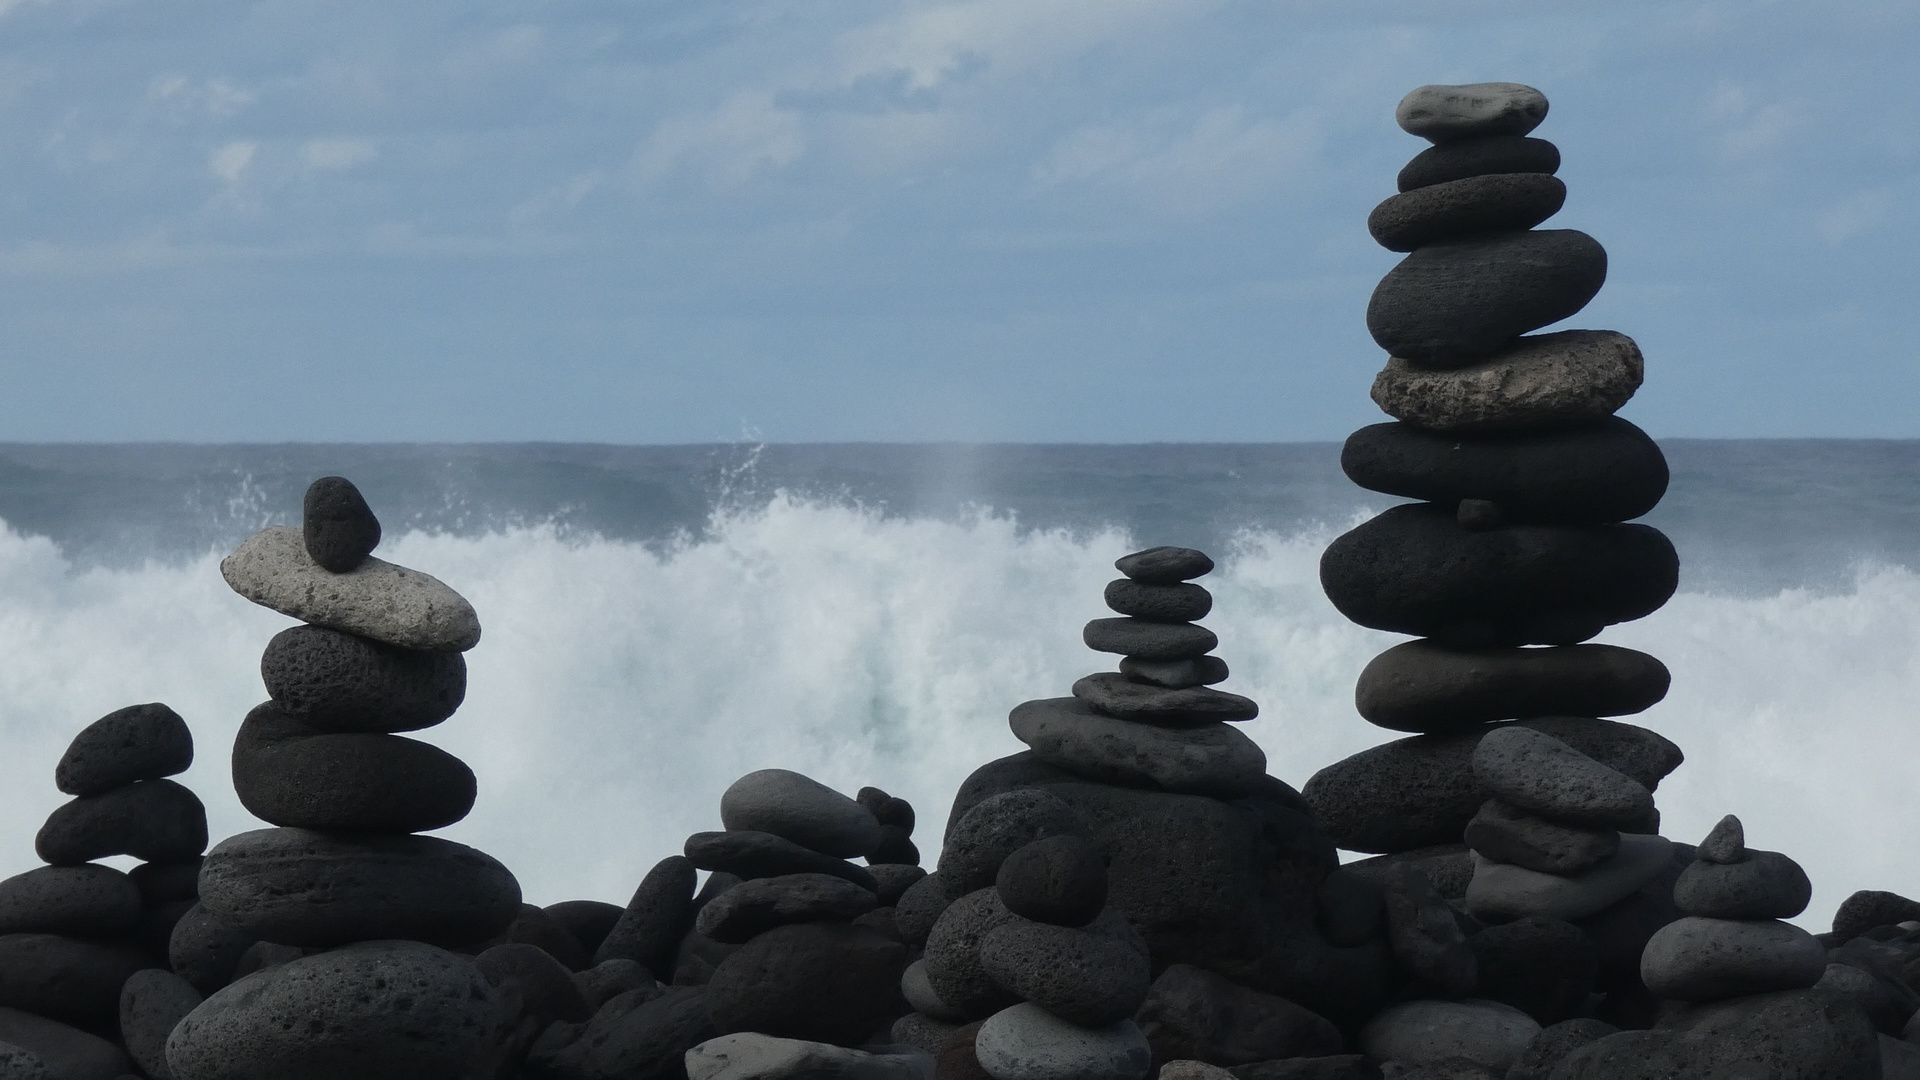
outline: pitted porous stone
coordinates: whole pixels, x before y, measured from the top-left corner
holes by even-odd
[[[1489,800],[1466,828],[1462,838],[1475,851],[1493,862],[1510,863],[1544,873],[1564,875],[1588,868],[1612,856],[1619,849],[1620,833],[1612,828],[1593,829],[1560,824],[1531,815],[1496,799]]]
[[[1018,918],[1006,909],[991,886],[959,898],[942,913],[927,938],[924,956],[928,981],[935,995],[951,1009],[953,1014],[969,1019],[981,1019],[1018,1000],[1018,996],[997,983],[982,963],[981,943],[991,932]]]
[[[60,791],[75,796],[99,795],[133,782],[166,777],[185,771],[193,762],[194,750],[191,732],[180,716],[163,703],[151,703],[118,709],[93,722],[76,735],[55,767],[55,782]]]
[[[1208,685],[1224,681],[1229,675],[1229,669],[1224,660],[1216,656],[1206,655],[1177,661],[1149,661],[1123,656],[1118,665],[1120,673],[1134,680],[1174,689]]]
[[[840,877],[877,893],[878,883],[867,869],[816,851],[770,833],[748,830],[719,831],[690,834],[684,846],[684,854],[698,869],[727,872],[746,880],[791,874],[818,873]]]
[[[1721,919],[1790,919],[1804,911],[1811,898],[1811,883],[1805,872],[1795,861],[1782,853],[1746,848],[1742,861],[1725,865],[1697,859],[1682,871],[1674,887],[1674,902],[1686,914]]]
[[[330,572],[341,573],[353,570],[377,547],[381,537],[381,525],[355,484],[343,477],[329,476],[317,479],[308,488],[304,496],[302,529],[304,546],[315,563]]]
[[[1204,588],[1191,583],[1151,584],[1127,578],[1111,581],[1105,588],[1104,598],[1109,608],[1118,614],[1158,622],[1174,623],[1195,621],[1206,617],[1212,606],[1211,594]]]
[[[876,894],[841,878],[820,874],[798,874],[749,880],[718,896],[700,910],[694,925],[697,932],[717,942],[740,945],[757,935],[776,926],[805,922],[849,921],[876,908]]]
[[[1746,852],[1743,825],[1735,815],[1726,815],[1710,832],[1696,848],[1696,858],[1704,862],[1726,865],[1739,863],[1746,858]]]
[[[980,963],[995,983],[1063,1020],[1089,1027],[1103,1026],[1131,1017],[1145,999],[1151,978],[1148,954],[1144,944],[1127,930],[1124,920],[1116,916],[1085,929],[1045,924],[1014,917],[980,939]]]
[[[996,1080],[1056,1080],[1068,1076],[1081,1080],[1144,1080],[1151,1067],[1151,1051],[1146,1039],[1132,1020],[1123,1020],[1105,1028],[1084,1028],[1054,1017],[1035,1004],[1022,1003],[998,1012],[980,1027],[973,1049],[981,1067]]]
[[[148,862],[171,862],[194,858],[206,849],[208,835],[205,808],[194,792],[169,779],[143,780],[96,795],[74,798],[49,815],[35,839],[35,851],[44,861],[57,865],[75,865],[115,855],[130,855]]]
[[[1612,415],[1632,397],[1644,378],[1644,359],[1637,345],[1624,334],[1602,330],[1570,330],[1521,338],[1504,351],[1466,365],[1443,370],[1426,367],[1401,358],[1391,358],[1373,383],[1371,398],[1384,411],[1399,420],[1434,431],[1453,432],[1524,431],[1576,424]]]
[[[1698,1002],[1810,987],[1819,982],[1827,967],[1827,951],[1816,938],[1792,924],[1770,920],[1746,921],[1688,916],[1666,926],[1653,935],[1642,956],[1641,975],[1649,990],[1666,999]]]
[[[1391,197],[1375,207],[1368,219],[1369,232],[1379,244],[1391,251],[1409,252],[1421,246],[1482,233],[1532,228],[1558,212],[1565,200],[1566,185],[1555,176],[1539,173],[1509,173],[1470,177],[1423,187]]]
[[[1395,1005],[1374,1016],[1361,1031],[1358,1047],[1370,1057],[1413,1065],[1431,1064],[1460,1056],[1497,1071],[1509,1068],[1542,1027],[1523,1011],[1497,1002],[1470,999],[1459,1001],[1417,1000]]]
[[[1198,726],[1213,722],[1236,722],[1254,719],[1258,714],[1258,704],[1245,697],[1204,687],[1173,689],[1141,683],[1115,672],[1103,672],[1080,678],[1072,687],[1073,696],[1087,703],[1100,713],[1120,719],[1169,727]]]
[[[1254,791],[1265,775],[1266,757],[1257,744],[1235,728],[1220,722],[1185,728],[1164,728],[1098,715],[1076,697],[1028,702],[1014,708],[1009,722],[1015,736],[1028,745],[1041,761],[1088,777],[1125,784],[1149,783],[1167,791],[1232,798]]]
[[[304,624],[280,632],[269,643],[261,656],[261,675],[269,695],[286,714],[322,729],[346,732],[402,732],[434,726],[452,715],[465,698],[466,664],[459,652],[430,652],[396,647],[353,634]]]
[[[1575,315],[1596,295],[1606,279],[1607,255],[1597,240],[1577,230],[1535,230],[1484,235],[1423,246],[1406,257],[1378,283],[1365,313],[1369,333],[1388,354],[1437,367],[1457,367],[1490,357],[1510,347],[1522,335]]]
[[[82,940],[57,934],[0,934],[0,1006],[23,1009],[58,1020],[91,1026],[112,1021],[118,1015],[119,991],[129,977],[154,962],[145,953],[129,945]]]
[[[1396,177],[1397,190],[1403,193],[1438,184],[1479,176],[1519,173],[1557,173],[1561,160],[1559,150],[1553,143],[1541,139],[1517,136],[1487,136],[1428,147],[1408,162]]]
[[[351,572],[336,574],[317,566],[308,555],[300,529],[270,526],[247,540],[221,563],[221,573],[231,588],[250,601],[308,623],[353,633],[400,647],[433,651],[467,651],[479,642],[481,628],[473,606],[452,589],[431,576],[369,556]]]
[[[807,776],[786,769],[764,769],[741,776],[722,794],[720,812],[725,829],[767,832],[827,855],[844,858],[869,855],[882,840],[881,824],[865,806]]]
[[[125,873],[107,866],[90,863],[74,866],[43,866],[0,881],[0,933],[48,933],[103,937],[128,930],[140,921],[142,905],[141,893]]]
[[[1210,630],[1196,624],[1155,622],[1129,617],[1095,619],[1088,622],[1083,630],[1083,640],[1087,647],[1096,651],[1115,653],[1152,661],[1174,661],[1200,657],[1218,646],[1218,639]]]
[[[1529,85],[1507,82],[1489,82],[1472,84],[1422,86],[1406,94],[1396,108],[1395,120],[1403,130],[1437,144],[1469,138],[1492,136],[1526,136],[1546,118],[1549,105],[1545,95]]]
[[[1559,821],[1605,827],[1632,827],[1646,819],[1654,807],[1651,792],[1643,785],[1549,735],[1520,726],[1507,726],[1490,731],[1480,740],[1473,757],[1473,773],[1497,797],[1510,804]]]
[[[1488,722],[1535,716],[1618,716],[1640,712],[1664,698],[1671,680],[1668,670],[1655,656],[1610,645],[1588,644],[1548,648],[1449,649],[1426,639],[1403,643],[1378,654],[1363,670],[1355,686],[1356,708],[1367,721],[1392,730],[1420,732],[1466,731]]]
[[[1622,834],[1620,850],[1610,859],[1577,873],[1566,876],[1542,873],[1511,864],[1496,863],[1475,854],[1474,873],[1463,902],[1467,912],[1482,920],[1501,921],[1532,915],[1573,921],[1592,915],[1627,897],[1672,865],[1672,843],[1661,837],[1638,834]]]
[[[0,1076],[10,1080],[107,1080],[111,1078],[130,1078],[135,1068],[117,1045],[89,1032],[29,1012],[0,1007]]]
[[[1158,546],[1124,556],[1114,562],[1115,567],[1130,579],[1149,584],[1170,585],[1206,575],[1214,569],[1214,562],[1206,554],[1194,549],[1170,546]]]
[[[926,1052],[894,1047],[883,1053],[840,1047],[825,1043],[779,1038],[752,1032],[740,1032],[709,1040],[685,1052],[687,1080],[786,1080],[803,1077],[832,1078],[836,1080],[920,1080],[932,1074],[933,1060]]]
[[[165,1048],[167,1038],[180,1021],[203,1001],[203,997],[185,978],[164,969],[150,968],[133,974],[123,986],[120,998],[120,1032],[128,1053],[148,1075],[163,1080],[171,1080],[172,1074],[166,1063]]]

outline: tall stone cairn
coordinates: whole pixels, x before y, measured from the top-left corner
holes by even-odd
[[[1414,636],[1374,658],[1359,675],[1355,704],[1368,722],[1414,736],[1376,747],[1321,770],[1303,790],[1339,847],[1384,856],[1355,866],[1385,878],[1409,865],[1426,873],[1438,891],[1484,921],[1589,919],[1675,871],[1680,854],[1660,837],[1651,791],[1682,759],[1677,747],[1649,730],[1601,718],[1639,713],[1665,696],[1670,675],[1654,656],[1588,641],[1610,625],[1647,616],[1667,601],[1677,586],[1678,555],[1659,530],[1627,522],[1652,510],[1669,482],[1662,451],[1643,431],[1614,414],[1642,383],[1642,355],[1631,339],[1607,329],[1531,333],[1578,313],[1601,289],[1608,261],[1599,243],[1579,230],[1539,228],[1565,201],[1556,146],[1529,136],[1549,108],[1541,92],[1516,83],[1420,87],[1398,105],[1400,127],[1433,143],[1401,169],[1397,194],[1371,212],[1368,229],[1382,246],[1409,254],[1377,286],[1366,313],[1370,333],[1390,355],[1371,396],[1395,421],[1357,430],[1344,445],[1341,467],[1361,487],[1418,501],[1397,505],[1335,540],[1322,556],[1321,584],[1340,613],[1363,626]]]

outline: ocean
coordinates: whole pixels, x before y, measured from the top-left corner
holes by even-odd
[[[121,705],[164,700],[190,722],[199,758],[183,779],[207,803],[214,838],[258,826],[232,796],[226,752],[241,717],[263,698],[257,656],[288,619],[240,600],[219,579],[218,559],[260,526],[297,523],[303,487],[320,474],[350,476],[386,526],[379,555],[440,577],[476,604],[485,636],[471,654],[468,702],[448,723],[421,734],[472,764],[481,782],[475,813],[440,834],[485,849],[514,869],[530,902],[593,897],[622,903],[644,872],[694,832],[718,827],[718,796],[737,775],[770,765],[796,769],[848,792],[873,784],[914,802],[929,864],[954,790],[977,764],[1022,749],[1006,728],[1008,709],[1112,664],[1079,643],[1118,555],[1156,543],[1197,546],[1215,555],[1213,628],[1234,675],[1223,687],[1257,699],[1263,714],[1244,728],[1267,750],[1271,773],[1297,786],[1323,765],[1393,737],[1353,712],[1352,684],[1366,660],[1400,638],[1347,624],[1319,592],[1316,560],[1329,539],[1397,500],[1356,489],[1339,473],[1337,444],[989,445],[0,445],[0,785],[0,874],[30,869],[38,824],[62,800],[50,774],[67,741],[86,723]],[[1668,531],[1682,555],[1681,591],[1662,611],[1599,638],[1659,655],[1675,673],[1670,697],[1636,720],[1678,742],[1688,760],[1657,792],[1668,836],[1694,842],[1727,812],[1742,816],[1750,843],[1798,858],[1816,885],[1803,925],[1822,930],[1838,902],[1862,887],[1920,895],[1920,867],[1908,856],[1920,827],[1920,722],[1920,441],[1669,441],[1672,489],[1647,522]]]

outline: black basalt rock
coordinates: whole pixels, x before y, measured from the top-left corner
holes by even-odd
[[[158,702],[121,708],[97,720],[76,735],[55,768],[56,786],[64,793],[79,796],[98,795],[137,781],[164,778],[184,771],[192,764],[194,753],[192,737],[187,725],[171,708]]]
[[[1619,716],[1640,712],[1664,698],[1670,683],[1669,670],[1654,656],[1614,646],[1591,644],[1546,648],[1451,649],[1430,641],[1413,641],[1390,648],[1370,661],[1357,680],[1355,696],[1359,713],[1371,723],[1398,731],[1433,732],[1464,730],[1489,722],[1535,716]]]
[[[1370,299],[1366,321],[1376,343],[1395,357],[1439,367],[1457,366],[1495,353],[1519,336],[1577,314],[1605,284],[1607,253],[1594,239],[1577,230],[1544,230],[1499,234],[1425,246],[1411,254],[1383,278]]]
[[[470,768],[454,756],[430,744],[389,734],[327,732],[286,717],[273,702],[256,707],[242,724],[232,748],[232,776],[237,795],[248,811],[271,824],[310,829],[405,833],[437,829],[463,819],[474,805],[478,785]]]
[[[74,865],[114,855],[129,855],[152,863],[191,859],[206,849],[208,837],[205,808],[192,791],[168,779],[155,779],[136,782],[98,795],[78,797],[53,811],[35,838],[35,850],[44,861],[56,865]]]
[[[1557,177],[1542,173],[1510,173],[1470,177],[1431,185],[1392,197],[1380,203],[1368,217],[1368,230],[1376,241],[1389,250],[1408,253],[1422,246],[1488,233],[1530,229],[1558,212],[1564,203],[1567,188]]]
[[[908,948],[867,928],[837,923],[806,923],[779,927],[761,934],[722,961],[707,985],[707,1004],[716,1028],[726,1032],[755,1031],[774,1036],[853,1046],[861,1044],[884,1024],[908,1010],[900,992],[900,979],[908,963]]]
[[[682,856],[669,856],[655,865],[642,880],[622,914],[593,952],[595,963],[617,958],[633,959],[664,981],[671,981],[678,947],[694,921],[694,895],[697,876],[694,864]]]
[[[1130,579],[1147,584],[1171,585],[1206,575],[1215,568],[1212,559],[1204,553],[1194,549],[1170,546],[1160,546],[1125,555],[1114,563],[1115,567]]]
[[[308,555],[321,567],[334,573],[345,573],[357,568],[377,546],[381,538],[380,524],[356,486],[343,477],[329,476],[314,481],[306,491],[303,502],[303,538]]]
[[[1474,138],[1435,145],[1419,153],[1405,165],[1397,176],[1397,189],[1402,193],[1429,186],[1477,176],[1519,173],[1556,173],[1561,159],[1558,148],[1551,142],[1539,138],[1506,135]]]
[[[304,624],[275,634],[261,656],[261,675],[269,695],[285,714],[321,729],[349,732],[402,732],[434,726],[449,717],[463,701],[466,687],[466,666],[462,652],[405,649],[344,632]]]

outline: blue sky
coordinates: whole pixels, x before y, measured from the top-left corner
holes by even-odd
[[[1363,329],[1367,293],[1396,258],[1367,239],[1364,218],[1421,143],[1391,123],[1397,98],[1420,83],[1515,79],[1545,90],[1571,196],[1553,225],[1586,229],[1610,249],[1610,284],[1572,324],[1622,330],[1648,352],[1649,383],[1626,413],[1658,436],[1920,436],[1915,254],[1920,248],[1920,4],[1888,2],[1368,2],[1364,0],[838,0],[834,3],[504,0],[0,0],[0,440],[864,440],[1092,441],[1333,439],[1378,417],[1365,392],[1382,359]]]

